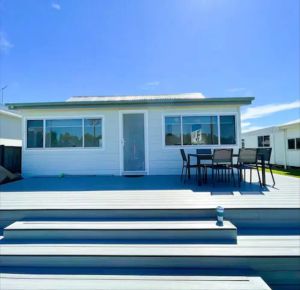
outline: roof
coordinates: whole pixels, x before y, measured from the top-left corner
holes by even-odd
[[[84,96],[72,97],[63,102],[49,102],[27,103],[10,103],[6,105],[11,109],[39,109],[62,108],[83,108],[104,106],[135,105],[159,105],[163,104],[176,105],[190,104],[209,105],[224,105],[228,104],[243,105],[251,104],[254,99],[253,97],[227,98],[206,98],[200,93],[187,93],[183,94],[163,95],[132,96]]]
[[[284,128],[290,126],[291,126],[295,125],[300,124],[300,119],[296,119],[296,120],[291,121],[287,123],[280,125],[277,127]]]
[[[15,112],[9,110],[5,107],[4,106],[0,106],[0,114],[13,117],[17,118],[21,118],[21,115]]]
[[[295,119],[297,120],[290,121],[290,122],[278,125],[268,126],[270,127],[264,127],[259,129],[243,132],[242,131],[242,135],[248,135],[246,134],[254,135],[258,133],[266,132],[270,132],[271,133],[275,131],[275,132],[279,130],[280,129],[284,129],[290,126],[299,125],[300,125],[300,119]]]
[[[82,101],[80,102],[88,101],[93,101],[93,102],[97,101],[106,102],[110,101],[112,102],[127,101],[131,102],[138,101],[156,101],[181,100],[192,99],[196,100],[203,99],[206,97],[201,93],[185,93],[183,94],[178,94],[156,95],[150,95],[118,96],[75,96],[70,98],[65,101],[70,102]]]

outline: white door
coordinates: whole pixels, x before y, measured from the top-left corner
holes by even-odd
[[[137,175],[146,174],[146,151],[145,128],[145,113],[136,112],[132,113],[122,113],[122,138],[121,142],[123,150],[122,159],[123,157],[122,163],[123,175]]]

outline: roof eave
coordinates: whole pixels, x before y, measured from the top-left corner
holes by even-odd
[[[193,99],[180,99],[166,100],[139,100],[129,101],[127,100],[115,102],[117,101],[85,101],[63,102],[51,102],[29,103],[10,103],[6,104],[9,109],[19,110],[20,109],[41,109],[64,108],[81,108],[105,106],[120,106],[124,105],[128,106],[133,105],[163,105],[161,104],[172,105],[174,104],[179,105],[217,105],[247,105],[251,104],[255,97],[244,97],[242,98],[206,98],[197,100]]]

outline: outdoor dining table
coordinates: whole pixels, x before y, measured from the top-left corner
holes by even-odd
[[[201,164],[201,160],[212,160],[213,158],[213,154],[205,154],[189,153],[188,156],[188,162],[190,165],[190,161],[191,157],[196,157],[197,159],[197,165],[199,165]],[[265,186],[266,186],[266,175],[265,177],[266,170],[265,163],[265,159],[263,154],[261,154],[260,157],[261,163],[262,181],[262,185]],[[198,166],[198,184],[201,185],[200,170],[200,166]],[[231,155],[234,157],[238,157],[240,155],[236,154]],[[188,176],[190,176],[190,167],[188,170]]]

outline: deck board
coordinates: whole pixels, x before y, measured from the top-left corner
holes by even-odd
[[[300,209],[300,179],[276,175],[276,188],[268,187],[262,191],[256,183],[251,185],[247,184],[240,188],[225,184],[218,184],[215,188],[210,185],[197,186],[193,179],[186,184],[181,183],[178,176],[148,176],[136,178],[131,178],[112,176],[95,176],[77,177],[73,176],[62,178],[55,177],[31,178],[0,186],[0,210],[75,209],[104,209],[198,209],[212,209],[220,205],[227,208],[238,209],[253,208]],[[230,196],[228,192],[234,192]]]
[[[231,290],[265,290],[270,289],[264,281],[259,277],[231,276],[225,276],[221,277],[215,276],[159,276],[135,276],[129,275],[125,276],[109,275],[54,275],[4,274],[0,274],[0,284],[8,290],[28,289],[51,290],[77,289],[80,290],[92,289],[97,290],[114,290],[118,289],[143,290],[162,290],[167,289],[178,290],[189,289],[202,290],[206,289]]]
[[[164,256],[181,257],[245,257],[273,257],[277,256],[282,257],[295,257],[299,258],[300,254],[300,236],[261,236],[257,237],[251,236],[239,236],[237,239],[237,244],[214,244],[210,245],[194,244],[129,244],[89,244],[85,243],[75,244],[62,244],[52,243],[42,244],[38,243],[26,244],[1,244],[0,249],[2,256],[28,255],[37,256],[126,256],[143,256],[160,257]]]

